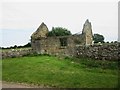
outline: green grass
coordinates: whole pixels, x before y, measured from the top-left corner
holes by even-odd
[[[12,58],[2,60],[2,77],[3,81],[14,82],[25,83],[38,85],[43,86],[55,87],[70,88],[113,88],[118,86],[118,72],[116,68],[111,68],[113,69],[107,68],[94,67],[95,66],[89,68],[89,64],[85,64],[85,63],[84,59],[81,59],[81,62],[75,62],[75,60],[72,60],[68,58],[64,59],[58,59],[57,57],[49,56],[34,56],[30,57]]]

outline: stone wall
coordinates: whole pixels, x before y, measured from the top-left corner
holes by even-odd
[[[78,58],[85,57],[85,58],[87,57],[95,59],[104,60],[118,60],[120,57],[120,44],[108,44],[106,45],[96,45],[85,47],[87,46],[77,46],[70,48],[72,47],[68,48],[69,47],[65,48],[61,48],[61,49],[60,53],[58,49],[58,52],[57,50],[53,50],[53,47],[52,50],[50,48],[46,50],[51,50],[46,52],[44,50],[43,53],[40,54],[46,54],[55,55],[63,57],[63,56],[78,57]],[[35,53],[34,52],[32,49],[28,49],[26,50],[14,50],[2,51],[2,55],[1,55],[3,59],[6,58],[20,57],[25,56],[31,54]]]
[[[20,57],[28,55],[33,53],[32,49],[20,50],[21,49],[18,50],[14,49],[10,49],[12,50],[2,51],[1,55],[2,53],[1,57],[2,55],[2,59],[9,58]]]
[[[101,60],[118,60],[120,57],[120,44],[111,44],[107,45],[97,45],[86,47],[81,46],[77,47],[76,48],[76,52],[75,56],[78,57],[88,57]]]
[[[75,36],[71,35],[69,36],[63,36],[51,37],[43,38],[39,40],[35,40],[31,42],[32,46],[32,48],[36,53],[41,54],[46,53],[47,54],[54,55],[52,54],[57,55],[63,55],[61,54],[65,55],[63,54],[68,55],[66,54],[70,55],[73,55],[74,49],[75,46],[80,44],[83,45],[85,44],[82,42],[82,37],[83,39],[82,35],[73,35]],[[61,43],[60,39],[65,40],[66,38],[66,45],[61,45],[62,41]]]
[[[53,35],[55,36],[48,36],[48,33],[49,31],[47,27],[43,22],[36,31],[32,34],[31,38],[31,42],[32,48],[36,53],[41,54],[45,53],[50,54],[65,55],[63,54],[67,55],[71,55],[75,54],[72,52],[74,52],[73,50],[75,46],[79,45],[83,45],[87,46],[92,45],[93,38],[92,29],[91,22],[90,24],[89,20],[86,20],[85,25],[84,23],[83,29],[81,34],[79,33],[74,34],[74,35],[61,36],[55,35],[57,36]],[[73,54],[70,54],[71,53]]]
[[[88,19],[87,19],[83,27],[82,34],[83,35],[85,40],[85,44],[83,45],[88,45],[86,46],[91,45],[92,45],[93,39],[92,28],[91,21],[90,23]]]

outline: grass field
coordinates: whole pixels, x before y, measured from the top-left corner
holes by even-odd
[[[13,58],[6,59],[2,60],[2,77],[3,81],[14,82],[25,83],[29,84],[33,84],[43,86],[55,87],[70,88],[113,88],[118,86],[118,75],[117,64],[116,62],[112,62],[104,61],[104,63],[101,61],[94,61],[96,60],[90,61],[89,59],[83,60],[85,59],[75,60],[77,61],[68,58],[64,59],[60,59],[56,57],[50,56],[31,56],[33,57],[28,56],[27,57]]]

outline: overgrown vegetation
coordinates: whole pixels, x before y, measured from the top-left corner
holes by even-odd
[[[48,36],[62,36],[71,35],[71,32],[65,28],[59,27],[53,27],[51,31],[49,31]]]
[[[66,57],[61,59],[60,59],[57,57],[51,56],[46,54],[44,55],[29,56],[18,58],[14,58],[4,59],[2,63],[3,67],[2,66],[3,72],[2,71],[3,77],[2,76],[3,81],[13,82],[16,82],[32,84],[43,86],[56,87],[64,87],[71,88],[69,87],[75,88],[96,88],[94,87],[101,88],[113,88],[118,86],[118,67],[117,62],[101,61],[96,61],[91,59],[83,58],[79,59]]]
[[[100,43],[98,42],[104,43],[104,36],[99,34],[94,34],[93,37],[94,43]]]

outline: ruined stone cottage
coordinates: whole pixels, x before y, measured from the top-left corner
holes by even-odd
[[[38,54],[47,54],[61,56],[59,57],[66,56],[71,56],[79,58],[83,57],[87,58],[86,57],[95,59],[104,60],[114,60],[118,61],[118,60],[120,57],[119,50],[120,52],[120,43],[113,43],[98,45],[92,45],[93,39],[92,29],[91,24],[87,19],[85,23],[83,26],[82,33],[80,34],[75,34],[67,36],[48,36],[48,33],[49,31],[46,25],[43,23],[39,26],[37,30],[33,33],[31,37],[31,41],[32,49],[20,50],[16,50],[8,51],[10,50],[4,51],[1,52],[2,59],[7,58],[20,57],[33,54],[36,52]]]
[[[90,20],[86,20],[85,24],[83,25],[83,29],[81,34],[77,34],[66,36],[53,36],[51,37],[47,36],[49,31],[47,26],[43,23],[39,26],[37,30],[32,34],[31,38],[31,42],[32,48],[34,51],[35,52],[39,54],[45,54],[60,55],[71,56],[69,55],[73,56],[75,51],[75,47],[78,46],[88,46],[92,44],[93,40],[92,27],[90,22],[88,21]]]

